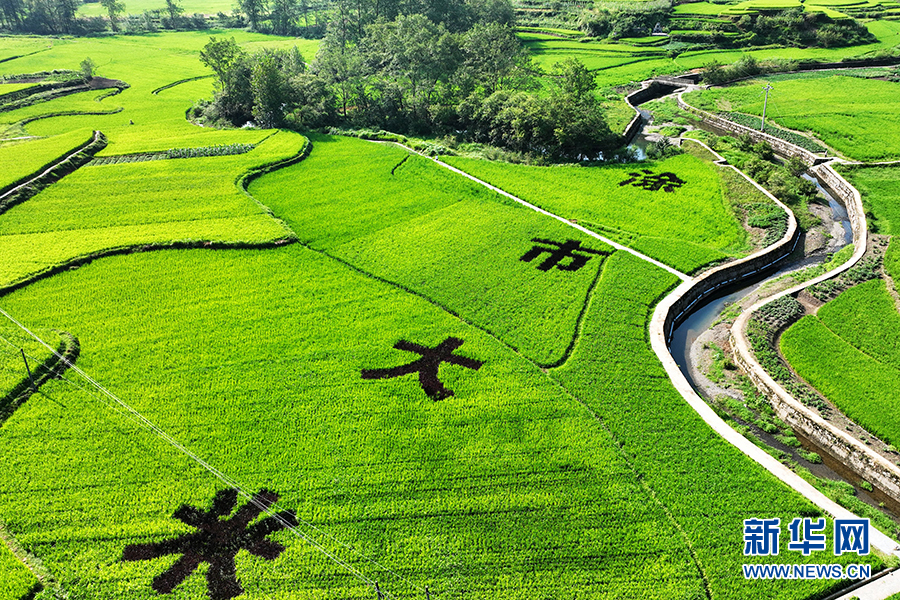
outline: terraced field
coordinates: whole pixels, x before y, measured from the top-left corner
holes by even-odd
[[[891,444],[900,443],[900,417],[896,410],[896,390],[900,388],[900,346],[898,342],[900,331],[900,317],[894,300],[882,280],[874,280],[859,285],[843,293],[820,309],[817,317],[807,316],[788,329],[782,336],[781,350],[797,373],[831,400],[849,417]]]
[[[746,581],[740,564],[767,560],[743,556],[743,519],[818,515],[818,510],[712,432],[674,390],[645,337],[652,308],[679,278],[649,262],[609,246],[397,147],[314,134],[310,156],[262,176],[243,190],[246,173],[257,166],[297,156],[307,139],[289,132],[201,130],[184,121],[184,110],[212,84],[205,78],[152,93],[169,83],[207,74],[196,59],[203,35],[183,34],[57,41],[51,49],[0,64],[7,73],[74,66],[87,52],[102,66],[101,74],[132,86],[98,104],[123,108],[118,114],[50,117],[24,124],[24,133],[81,136],[99,128],[110,140],[98,157],[247,143],[256,147],[239,155],[87,165],[0,216],[3,265],[3,284],[29,282],[0,296],[0,307],[53,345],[67,331],[81,343],[77,364],[94,382],[71,369],[22,402],[0,428],[0,520],[21,547],[41,560],[68,598],[152,598],[173,590],[178,598],[373,598],[376,586],[391,597],[452,599],[589,598],[810,598],[836,586],[830,581]],[[747,240],[724,201],[717,171],[689,155],[649,166],[676,178],[646,180],[636,167],[540,170],[454,162],[524,196],[559,186],[546,205],[579,219],[688,271],[737,251]],[[15,347],[39,363],[48,352],[3,318],[2,386],[24,381]],[[74,258],[115,248],[178,244],[193,246],[109,256],[62,270]],[[0,553],[0,573],[17,593],[34,583],[27,572]],[[97,102],[87,93],[28,107],[32,116]],[[835,562],[883,563],[874,555],[834,557]],[[604,200],[577,213],[585,191]],[[29,163],[39,166],[47,155],[36,146]],[[60,144],[49,138],[9,148]],[[792,562],[822,562],[795,552]],[[265,38],[236,32],[249,45]],[[264,505],[274,513],[252,524]],[[25,113],[3,115],[19,124]]]
[[[799,78],[778,77],[769,96],[767,118],[782,126],[803,132],[810,131],[831,147],[850,158],[865,161],[888,160],[900,157],[900,146],[891,131],[900,124],[895,108],[900,83],[849,76],[834,75],[826,77]],[[722,111],[761,115],[764,99],[759,90],[767,83],[765,79],[751,81],[734,86],[690,93],[684,98],[689,104],[712,112]],[[809,98],[816,98],[816,111],[809,111]]]
[[[624,39],[615,44],[602,41],[576,41],[572,39],[532,32],[523,32],[518,35],[531,51],[537,63],[546,68],[567,58],[576,58],[595,72],[597,84],[602,87],[619,86],[642,81],[656,75],[683,73],[689,70],[701,68],[714,61],[724,64],[731,64],[749,55],[758,61],[785,59],[803,61],[836,62],[848,56],[871,57],[880,52],[890,51],[900,43],[900,22],[891,20],[874,20],[865,23],[866,28],[877,38],[876,42],[845,48],[753,48],[728,49],[714,48],[682,51],[672,58],[664,48]],[[676,14],[691,18],[695,15],[683,13],[688,10],[700,10],[704,17],[706,10],[722,10],[728,5],[709,5],[705,3],[690,3],[675,7]],[[833,10],[823,5],[814,7],[820,11]]]

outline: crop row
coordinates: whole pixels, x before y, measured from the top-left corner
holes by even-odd
[[[487,329],[540,364],[551,364],[562,359],[573,337],[588,294],[605,261],[606,256],[581,252],[588,260],[579,270],[538,269],[555,247],[532,241],[537,238],[563,243],[574,239],[589,251],[611,252],[612,248],[573,229],[517,205],[488,190],[404,150],[349,138],[315,137],[313,153],[298,166],[274,173],[249,186],[252,194],[281,217],[310,245],[368,271],[413,289]],[[547,250],[529,263],[519,260],[536,245]],[[296,194],[297,177],[302,178],[304,194]],[[567,266],[574,258],[567,257],[558,264]]]
[[[23,563],[16,558],[0,540],[0,597],[16,600],[33,596],[31,595],[41,587],[36,578],[26,567]]]
[[[249,152],[255,148],[255,144],[249,144],[233,143],[194,148],[173,148],[168,150],[165,154],[167,158],[192,158],[235,155]]]
[[[90,370],[155,423],[252,490],[264,485],[282,494],[281,505],[419,585],[429,585],[434,596],[511,599],[534,593],[551,598],[578,588],[594,596],[615,592],[661,599],[702,592],[703,585],[674,523],[632,471],[607,430],[535,366],[497,340],[426,301],[297,245],[272,251],[146,253],[113,258],[37,284],[8,296],[9,311],[27,312],[34,324],[65,323],[90,345]],[[149,595],[151,579],[166,568],[166,560],[119,563],[125,544],[168,539],[183,532],[169,516],[183,503],[206,508],[221,483],[89,396],[60,381],[47,390],[51,401],[35,397],[0,430],[2,514],[16,515],[14,534],[37,553],[71,594],[139,598]],[[358,598],[371,595],[330,560],[291,535],[272,536],[288,548],[272,565],[239,558],[237,569],[248,598],[264,598],[285,587],[324,597]],[[366,381],[361,370],[403,364],[415,356],[393,348],[399,338],[432,347],[451,335],[465,341],[455,353],[485,362],[479,371],[443,364],[438,376],[456,394],[437,403],[424,394],[416,376]],[[316,533],[309,532],[344,559],[352,560],[391,593],[414,598],[408,586]],[[178,591],[180,598],[203,598],[203,576],[196,572]],[[36,294],[45,300],[40,311],[29,308]],[[23,511],[40,497],[42,511]],[[39,491],[52,480],[53,495]],[[76,307],[68,299],[74,294],[83,299]],[[40,422],[42,435],[30,435]]]
[[[807,137],[794,132],[770,125],[764,130],[768,134],[813,152],[818,153],[827,151],[827,148]],[[720,114],[725,118],[733,122],[752,128],[758,128],[761,124],[760,117],[748,115],[743,113],[730,112]]]
[[[900,317],[894,300],[882,279],[867,281],[849,289],[821,308],[817,314],[821,322],[837,335],[861,351],[882,363],[900,370]]]
[[[803,318],[787,330],[781,337],[781,351],[790,364],[800,376],[821,392],[849,417],[891,444],[900,444],[900,415],[896,410],[896,390],[900,389],[900,372],[897,368],[880,362],[871,356],[859,350],[832,331],[819,319],[811,315]]]
[[[156,152],[116,155],[96,157],[89,165],[93,166],[139,162],[166,159],[195,158],[238,155],[249,152],[255,148],[257,144],[247,143],[234,143],[192,148],[173,148],[163,152]]]
[[[29,140],[0,146],[0,189],[5,189],[26,177],[33,174],[56,159],[61,157],[71,150],[91,139],[91,130],[81,129],[46,138]]]
[[[867,221],[870,229],[878,233],[895,235],[900,234],[900,182],[900,167],[892,166],[877,166],[867,167],[862,166],[850,168],[845,167],[840,170],[847,178],[861,193],[866,211]]]
[[[147,243],[163,243],[173,241],[198,241],[260,243],[294,236],[234,185],[235,178],[249,168],[293,156],[303,147],[305,139],[296,134],[281,132],[269,138],[252,155],[203,159],[188,163],[177,161],[156,161],[110,165],[79,169],[24,203],[6,212],[0,220],[0,253],[9,258],[0,264],[0,287],[72,259],[108,249]]]

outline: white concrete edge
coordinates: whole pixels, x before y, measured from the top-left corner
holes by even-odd
[[[397,142],[384,142],[376,140],[367,140],[379,143],[395,144],[410,152],[426,158],[447,169],[516,202],[521,205],[563,223],[611,246],[618,250],[622,250],[669,272],[683,281],[692,281],[691,277],[657,260],[643,254],[633,249],[618,243],[582,226],[521,199],[501,189],[455,167],[441,161],[437,158],[431,157],[405,145]]]
[[[704,278],[737,263],[730,263],[711,271],[692,281],[684,282],[662,300],[655,309],[649,328],[651,347],[661,362],[674,387],[705,422],[718,434],[787,485],[827,513],[836,518],[859,518],[855,514],[832,501],[808,482],[732,428],[699,396],[682,373],[669,351],[665,329],[665,322],[675,302],[694,286],[702,283]],[[769,301],[828,278],[849,268],[864,254],[866,233],[863,221],[861,236],[855,236],[855,241],[862,237],[861,252],[855,252],[852,262],[827,274],[758,303],[751,309],[743,312],[738,321],[742,323],[751,312]],[[870,542],[883,553],[900,556],[900,546],[892,539],[874,527],[870,525]],[[784,209],[789,216],[789,230],[777,244],[782,244],[792,237],[797,226],[794,213],[758,184],[732,165],[727,165],[739,173]],[[854,197],[860,209],[858,216],[863,215],[859,192],[847,184],[854,192]],[[749,261],[771,250],[771,246],[741,260]],[[720,156],[703,143],[698,142],[715,155]]]
[[[831,279],[853,267],[865,254],[867,242],[867,231],[860,192],[828,165],[819,165],[813,169],[821,170],[828,169],[852,191],[854,206],[847,211],[851,215],[854,237],[854,253],[848,261],[832,270],[809,281],[800,284],[761,300],[739,315],[732,327],[731,334],[736,343],[736,349],[743,359],[763,382],[778,394],[785,403],[840,439],[863,453],[881,467],[890,471],[898,471],[894,465],[845,432],[823,419],[793,397],[765,371],[754,357],[744,331],[750,316],[757,310],[768,303],[788,295],[794,294],[817,283]],[[878,530],[874,526],[870,526],[870,539],[873,545],[884,553],[900,556],[900,547],[897,542]],[[845,514],[846,518],[855,518],[849,510],[838,507]],[[816,502],[822,508],[837,517],[837,513]]]
[[[693,280],[699,285],[708,278],[716,275],[721,271],[746,262],[752,261],[771,252],[776,246],[788,244],[795,234],[798,227],[796,218],[791,210],[773,195],[744,173],[732,165],[717,163],[719,167],[732,169],[771,200],[785,212],[788,218],[787,230],[781,239],[768,247],[761,249],[745,258],[727,263],[719,267],[709,270]],[[718,289],[751,276],[771,266],[771,264],[782,259],[777,259],[744,275],[734,277],[717,284]],[[702,142],[690,138],[686,138],[698,144],[717,157],[719,161],[726,161],[723,157]],[[685,312],[689,311],[696,303],[702,301],[707,295],[703,295],[697,298],[677,315],[673,315],[676,320]],[[690,287],[687,287],[674,298],[677,299],[684,295]],[[676,289],[672,295],[679,291]]]

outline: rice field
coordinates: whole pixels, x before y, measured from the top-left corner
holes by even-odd
[[[781,349],[785,357],[798,374],[824,395],[853,420],[891,444],[900,443],[900,415],[896,410],[896,390],[900,388],[900,349],[896,335],[900,330],[900,317],[893,298],[888,292],[884,280],[872,280],[849,289],[821,308],[817,316],[806,316],[787,330],[781,338]]]
[[[28,149],[35,163],[96,128],[110,139],[98,162],[81,168],[0,216],[0,306],[51,343],[66,331],[81,344],[77,365],[111,393],[107,395],[71,370],[47,383],[0,424],[0,520],[19,545],[39,559],[68,598],[151,599],[169,591],[186,600],[216,596],[224,588],[243,598],[372,599],[377,587],[395,597],[485,600],[525,598],[805,599],[834,589],[830,581],[747,582],[739,566],[766,559],[743,556],[742,519],[818,515],[818,510],[712,432],[672,387],[645,336],[655,303],[680,281],[673,274],[519,205],[402,148],[347,138],[268,131],[205,130],[184,121],[185,108],[212,89],[207,78],[152,92],[169,83],[208,74],[196,57],[205,35],[177,34],[54,41],[51,49],[0,64],[6,73],[75,67],[87,53],[100,65],[101,74],[132,86],[99,102],[90,94],[46,102],[40,109],[121,106],[117,114],[50,117],[25,124],[27,133],[46,138],[0,149]],[[687,154],[663,162],[598,169],[517,167],[452,159],[456,165],[687,271],[746,250],[746,234],[732,215],[716,168]],[[0,552],[0,575],[18,590],[34,584],[26,571]],[[46,351],[26,336],[0,328],[0,336],[39,362]],[[0,356],[0,385],[9,387],[25,377],[12,352]],[[259,177],[243,189],[246,173],[305,151],[309,156]],[[254,147],[240,154],[197,157],[218,144]],[[251,523],[259,512],[235,486],[281,515]],[[135,162],[114,159],[131,153],[165,153],[168,158]],[[880,557],[847,555],[828,560],[882,565]],[[235,31],[239,42],[256,45],[270,38]],[[72,260],[122,250],[73,267]],[[203,534],[202,520],[225,538]],[[793,562],[821,562],[795,552]]]

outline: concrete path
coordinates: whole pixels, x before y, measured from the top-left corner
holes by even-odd
[[[615,248],[629,253],[671,273],[683,281],[692,281],[691,277],[661,262],[598,234],[584,227],[521,199],[472,175],[439,160],[439,159],[428,156],[409,147],[395,142],[375,142],[395,144],[410,152],[431,160],[438,165],[481,185],[530,209],[557,220],[566,225],[578,230]]]
[[[861,600],[885,600],[896,594],[900,593],[900,571],[893,571],[893,572],[852,591],[846,593],[833,600],[850,600],[854,598]]]

